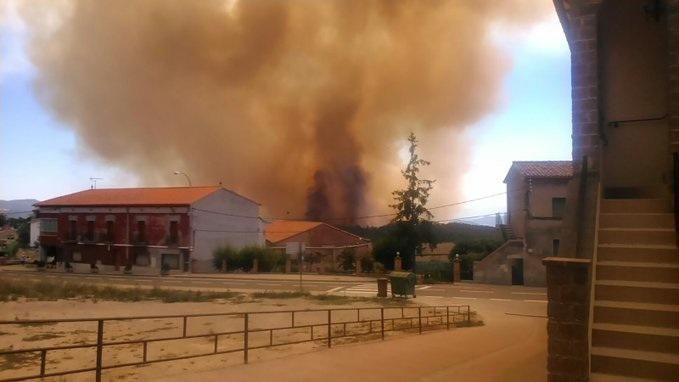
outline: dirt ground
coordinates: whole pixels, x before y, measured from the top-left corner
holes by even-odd
[[[280,310],[327,309],[376,306],[374,302],[357,302],[339,306],[306,299],[257,299],[247,298],[243,300],[228,300],[200,303],[122,302],[79,300],[5,302],[0,304],[0,320],[11,320],[110,317],[213,313],[256,312]],[[92,343],[96,342],[96,322],[50,324],[0,325],[0,349],[5,350]],[[194,372],[243,363],[243,353],[239,351],[233,353],[105,370],[103,380],[141,381],[189,372]],[[105,322],[104,342],[182,336],[183,318],[166,319],[126,320]],[[211,352],[214,346],[214,336],[190,339],[150,342],[147,349],[149,360]],[[46,372],[93,367],[97,355],[94,348],[52,351],[47,354]],[[206,335],[243,329],[243,317],[238,315],[188,318],[187,335]],[[15,355],[0,362],[0,379],[36,374],[39,370],[39,353],[33,355]],[[299,354],[326,347],[325,340],[256,350],[250,353],[250,362],[275,359],[285,355]],[[270,339],[274,343],[301,341],[309,338],[311,328],[297,328],[276,332],[271,339],[268,331],[250,334],[249,347],[269,344]],[[105,366],[141,361],[143,349],[142,343],[106,347],[103,356]],[[251,315],[249,326],[250,330],[286,326],[290,325],[292,316],[288,313]],[[327,326],[319,326],[327,322],[327,311],[296,314],[295,325],[319,324],[314,329],[314,339],[327,337]],[[218,351],[241,348],[243,343],[243,334],[219,335]],[[92,372],[44,379],[48,381],[92,381]],[[356,319],[356,311],[333,312],[333,322],[352,321]],[[362,319],[379,319],[380,310],[362,312]],[[348,325],[348,332],[370,330],[366,324]],[[385,318],[400,316],[400,308],[385,310]],[[409,304],[405,315],[417,316],[417,308]],[[341,335],[343,328],[341,324],[333,327],[333,336]],[[358,340],[352,337],[333,341],[334,345]],[[376,338],[377,334],[358,339]]]

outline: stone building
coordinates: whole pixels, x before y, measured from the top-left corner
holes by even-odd
[[[546,258],[548,293],[548,375],[550,381],[620,380],[642,378],[646,380],[676,380],[679,373],[679,254],[676,231],[679,170],[679,0],[554,0],[555,5],[571,50],[573,177],[569,183],[559,256]]]
[[[499,284],[541,286],[545,285],[545,268],[541,261],[544,257],[557,255],[561,244],[561,224],[564,214],[568,182],[572,176],[572,163],[568,161],[514,161],[504,181],[507,186],[507,224],[502,227],[506,242],[494,252],[474,264],[474,281]]]
[[[212,253],[218,247],[227,245],[238,248],[246,245],[264,245],[263,226],[257,203],[236,193],[221,187],[171,187],[167,188],[141,188],[93,189],[62,196],[37,203],[35,213],[40,222],[39,240],[42,259],[55,259],[59,263],[71,262],[76,271],[88,271],[92,263],[106,270],[117,270],[128,265],[132,266],[135,273],[158,272],[162,264],[167,264],[170,268],[183,271],[204,272],[214,271],[212,264]]]
[[[342,252],[349,249],[356,258],[357,272],[360,272],[360,258],[371,254],[372,248],[371,241],[325,223],[312,221],[276,220],[266,225],[266,241],[268,246],[275,249],[280,253],[285,254],[290,244],[303,244],[305,261],[304,266],[306,271],[314,271],[318,272],[333,271],[338,269]],[[297,267],[297,256],[288,256],[286,270],[290,271],[292,267]]]

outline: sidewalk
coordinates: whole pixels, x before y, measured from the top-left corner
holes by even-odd
[[[190,373],[161,378],[157,381],[263,381],[378,381],[447,381],[484,382],[488,381],[519,382],[546,381],[546,322],[545,318],[514,316],[505,314],[507,309],[517,310],[509,305],[490,304],[480,309],[486,322],[486,326],[432,332],[421,335],[396,336],[383,342],[356,343],[298,355],[292,355],[270,360],[256,360],[256,351],[251,354],[252,362],[248,365],[238,365],[209,371]],[[537,309],[527,308],[517,313],[532,314],[544,314],[545,306]]]

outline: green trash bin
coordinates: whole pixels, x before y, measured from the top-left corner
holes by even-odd
[[[416,298],[415,292],[416,278],[415,274],[410,272],[395,272],[390,272],[389,276],[391,284],[391,292],[392,296],[397,295],[404,297],[408,297],[409,294]]]

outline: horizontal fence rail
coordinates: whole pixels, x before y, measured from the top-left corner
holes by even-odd
[[[96,323],[96,342],[4,350],[0,350],[0,359],[6,361],[8,357],[24,354],[32,354],[39,359],[39,373],[0,379],[0,382],[18,381],[88,372],[95,372],[97,382],[101,381],[102,370],[239,352],[243,352],[243,362],[247,364],[250,350],[319,341],[332,348],[333,341],[344,338],[374,335],[383,340],[388,332],[416,330],[421,334],[424,330],[441,329],[471,322],[471,313],[469,304],[448,306],[393,307],[375,307],[296,310],[165,315],[47,320],[22,320],[0,321],[0,327],[9,325],[20,326],[34,326],[76,323]],[[181,334],[156,338],[147,338],[113,341],[104,341],[106,324],[118,322],[132,322],[146,320],[176,320],[180,323]],[[46,370],[48,354],[73,349],[96,349],[96,360],[94,365],[86,368],[51,371]],[[211,351],[186,355],[154,358],[149,355],[149,345],[165,341],[179,341],[202,338],[212,342]],[[196,334],[187,334],[192,319],[222,317],[234,319],[238,329]],[[137,345],[141,347],[141,357],[135,361],[104,365],[103,354],[106,347]],[[262,327],[253,324],[258,319],[272,315],[288,316],[289,325]],[[305,338],[287,341],[276,338],[276,333],[303,329],[309,336]],[[240,335],[239,347],[220,350],[220,339]],[[265,344],[252,344],[251,335],[265,334]],[[316,315],[316,322],[306,322],[303,316]],[[117,335],[124,338],[128,335]]]

